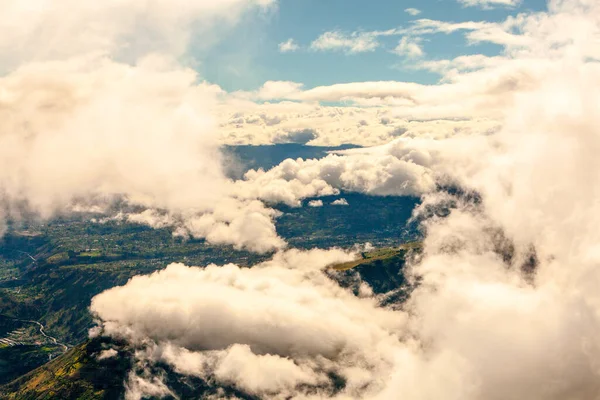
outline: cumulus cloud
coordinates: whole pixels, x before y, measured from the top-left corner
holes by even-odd
[[[272,141],[277,144],[282,143],[291,143],[306,144],[318,138],[318,133],[313,129],[306,128],[308,129],[297,130],[280,133],[275,136]]]
[[[475,99],[477,95],[473,94],[469,102],[478,106],[473,105],[473,114],[469,115],[465,108],[470,106],[467,101],[457,105],[451,105],[452,109],[440,104],[442,98],[431,96],[437,104],[430,107],[422,105],[400,107],[378,106],[374,107],[357,105],[340,107],[316,105],[312,103],[303,103],[282,101],[276,104],[258,104],[250,101],[236,102],[236,112],[232,114],[229,106],[222,106],[221,113],[220,141],[231,145],[240,144],[271,144],[273,138],[282,132],[309,129],[319,131],[319,135],[310,145],[329,146],[337,146],[344,143],[352,143],[364,146],[374,146],[386,143],[396,138],[389,135],[397,128],[407,129],[405,136],[427,138],[443,138],[458,135],[478,134],[493,131],[502,124],[492,97]],[[373,98],[369,101],[380,102],[382,98]],[[364,85],[364,91],[373,90]],[[363,89],[357,87],[357,92]]]
[[[375,82],[355,82],[288,91],[277,104],[249,104],[236,101],[222,108],[222,140],[226,143],[267,143],[280,129],[318,128],[322,136],[312,144],[333,145],[347,142],[370,146],[389,142],[387,131],[377,121],[394,118],[421,125],[418,130],[411,130],[410,134],[448,137],[455,133],[450,126],[455,125],[457,134],[495,132],[503,123],[508,109],[518,94],[534,90],[549,77],[555,60],[571,42],[562,33],[567,25],[578,42],[578,51],[591,60],[600,58],[594,35],[584,34],[595,28],[590,20],[582,22],[580,4],[568,3],[572,11],[555,13],[558,2],[549,2],[549,11],[541,12],[527,11],[496,22],[484,21],[466,21],[458,22],[423,19],[416,20],[406,27],[386,30],[349,33],[341,36],[353,38],[362,35],[377,41],[382,37],[402,36],[406,38],[399,48],[403,54],[419,55],[420,44],[414,42],[414,38],[435,41],[435,34],[461,34],[469,44],[488,42],[504,47],[501,55],[491,57],[480,54],[461,56],[451,59],[436,59],[416,58],[415,62],[402,64],[403,68],[422,69],[440,74],[441,84],[425,85],[397,81]],[[282,125],[256,125],[240,124],[232,117],[232,105],[237,113],[241,109],[250,114],[273,115]],[[345,103],[345,107],[323,106],[327,102]],[[354,129],[363,120],[369,123]],[[539,46],[545,41],[553,46]]]
[[[2,228],[6,218],[18,218],[23,207],[45,219],[58,212],[76,211],[81,208],[101,210],[114,199],[121,198],[130,204],[148,208],[148,212],[129,216],[129,220],[157,227],[184,226],[187,233],[215,242],[264,251],[284,247],[274,231],[273,219],[276,213],[251,202],[237,201],[230,196],[229,182],[223,171],[214,112],[224,92],[219,87],[203,82],[196,72],[174,61],[193,45],[192,34],[202,35],[204,45],[209,46],[214,33],[233,26],[247,9],[272,5],[270,0],[245,0],[178,2],[126,0],[86,4],[71,1],[51,2],[42,7],[33,1],[7,1],[0,19],[0,26],[11,33],[0,38],[0,68],[6,72],[0,79],[0,190],[2,194]]]
[[[405,127],[404,127],[400,126],[402,127],[397,127],[390,131],[389,135],[392,137],[398,137],[403,135],[409,130]]]
[[[132,372],[129,375],[126,384],[126,389],[125,400],[138,400],[150,396],[161,398],[168,396],[177,397],[167,386],[161,377],[155,376],[144,377]]]
[[[0,86],[5,94],[2,115],[0,162],[3,166],[0,180],[4,193],[10,199],[27,201],[30,206],[46,216],[74,199],[93,195],[106,196],[125,194],[133,203],[176,209],[195,207],[204,208],[222,193],[223,174],[218,167],[220,161],[210,115],[190,111],[209,108],[215,92],[211,86],[193,84],[197,76],[193,71],[175,66],[160,58],[148,58],[133,66],[113,62],[107,58],[86,57],[76,60],[30,64],[0,79]],[[188,182],[196,182],[209,190],[204,194]]]
[[[322,207],[323,205],[323,201],[321,200],[312,200],[308,202],[308,206],[311,207]]]
[[[435,162],[435,153],[425,149],[422,141],[404,140],[400,139],[388,145],[364,150],[350,150],[330,155],[318,160],[288,159],[268,171],[252,170],[245,174],[244,179],[236,182],[236,196],[259,199],[275,203],[279,202],[294,206],[301,206],[301,200],[305,198],[339,194],[341,191],[356,192],[374,195],[418,196],[435,189],[436,179],[431,167]]]
[[[254,93],[226,93],[214,85],[196,84],[197,74],[174,63],[170,57],[153,55],[127,65],[107,56],[98,55],[29,64],[3,78],[6,87],[5,130],[23,133],[7,136],[5,150],[14,145],[42,162],[26,163],[27,156],[14,159],[6,152],[6,171],[20,170],[25,178],[17,180],[7,171],[2,180],[8,194],[3,212],[15,217],[13,204],[25,201],[44,218],[86,197],[108,201],[114,196],[125,196],[130,203],[147,207],[149,215],[130,217],[133,221],[159,227],[174,227],[175,234],[194,236],[262,251],[279,249],[285,246],[274,230],[273,220],[278,213],[249,204],[255,199],[298,205],[302,199],[347,190],[379,195],[428,193],[435,185],[435,175],[428,164],[392,154],[351,155],[324,161],[292,161],[268,171],[257,171],[243,181],[231,184],[223,178],[217,148],[219,143],[309,143],[313,145],[336,145],[347,142],[374,146],[397,138],[470,136],[497,132],[504,121],[505,111],[519,96],[536,89],[553,72],[553,61],[569,43],[553,33],[562,25],[578,26],[577,12],[552,13],[525,14],[499,23],[479,22],[454,23],[421,19],[402,32],[423,35],[438,32],[466,32],[469,40],[487,40],[507,46],[505,57],[468,56],[451,60],[421,61],[415,65],[443,74],[443,85],[424,85],[402,82],[360,82],[304,89],[301,83],[271,80]],[[591,35],[574,30],[583,55],[594,58],[598,55]],[[24,96],[33,80],[49,80],[43,99]],[[75,155],[50,165],[61,145]],[[18,142],[28,128],[33,130],[34,146]],[[128,126],[119,127],[110,121],[128,121],[120,115],[133,107]],[[137,115],[160,115],[165,126],[153,123],[147,118],[132,118]],[[58,185],[49,185],[48,176],[73,176]],[[402,29],[368,33],[373,37],[398,35]],[[106,98],[122,98],[120,108],[105,106]],[[321,106],[320,102],[351,102],[347,107]],[[543,53],[535,43],[550,40],[549,51]],[[128,148],[141,147],[137,159],[128,156]],[[130,79],[129,70],[138,79],[119,86],[111,83]],[[76,134],[90,124],[98,129],[85,129],[93,139]],[[297,176],[282,172],[296,163]],[[47,139],[39,142],[37,131],[45,128]],[[37,102],[61,105],[55,108],[36,107]],[[153,139],[144,141],[140,136],[147,128]],[[49,133],[60,132],[51,147]],[[254,223],[255,229],[246,229],[242,221]],[[227,204],[233,208],[226,213],[218,203]],[[258,103],[254,100],[278,100],[274,103]],[[35,108],[39,118],[26,113]],[[168,163],[153,162],[162,156]],[[86,165],[74,170],[71,163]],[[75,92],[64,97],[60,90]],[[104,163],[114,165],[113,169],[101,167]],[[320,167],[334,169],[332,175]],[[171,142],[173,130],[178,140]],[[219,115],[213,122],[213,109]],[[132,92],[125,97],[120,90]],[[214,122],[221,123],[217,133]],[[351,170],[365,165],[365,170]],[[31,125],[25,129],[22,120]],[[266,188],[256,188],[262,182]]]
[[[420,38],[413,38],[405,36],[400,41],[396,48],[394,49],[394,53],[403,56],[410,58],[416,58],[421,57],[425,54],[420,44],[421,40]]]
[[[270,115],[277,118],[278,124],[269,125],[265,123],[249,124],[232,117],[227,111],[229,106],[223,108],[222,140],[227,143],[268,143],[281,129],[298,129],[309,128],[318,129],[321,135],[313,144],[331,145],[342,143],[354,143],[364,145],[374,145],[388,142],[390,129],[383,126],[395,120],[402,126],[408,127],[414,136],[447,137],[456,134],[483,133],[496,129],[504,122],[506,108],[510,106],[518,94],[534,90],[552,68],[552,60],[540,55],[533,55],[522,58],[498,57],[464,57],[453,60],[419,61],[414,64],[414,68],[421,68],[440,73],[443,77],[443,84],[431,85],[392,81],[380,82],[357,82],[317,87],[305,90],[298,90],[287,84],[286,94],[279,100],[290,100],[274,104],[257,104],[244,101],[236,101],[236,114],[242,111],[250,115]],[[350,104],[344,107],[323,106],[314,102],[344,102]],[[455,98],[462,98],[462,102],[456,102]]]
[[[12,203],[23,202],[43,217],[68,208],[74,200],[101,201],[123,195],[130,204],[167,210],[172,214],[189,218],[203,214],[202,230],[194,217],[194,233],[219,243],[239,244],[244,234],[243,219],[239,212],[248,210],[248,224],[259,215],[242,204],[216,201],[228,197],[228,182],[223,172],[212,116],[198,111],[209,109],[214,103],[215,89],[209,85],[194,83],[198,76],[190,70],[172,66],[161,59],[150,58],[132,67],[103,58],[84,58],[71,63],[51,62],[29,65],[0,80],[0,85],[7,95],[3,109],[0,162],[4,166],[0,178],[5,198]],[[150,226],[163,227],[171,225],[170,217],[147,214],[129,217],[132,222],[146,221]],[[229,204],[235,217],[221,219],[223,204]],[[234,235],[227,241],[222,223],[227,221],[227,229]],[[281,240],[272,238],[265,241],[280,247]],[[272,226],[267,234],[274,235]]]
[[[391,311],[377,308],[375,299],[358,299],[326,277],[320,270],[331,263],[351,260],[353,255],[337,250],[314,250],[309,252],[294,251],[280,254],[272,260],[249,269],[228,265],[220,267],[210,266],[203,269],[174,264],[150,276],[134,278],[125,286],[109,290],[93,299],[92,310],[103,321],[101,334],[122,338],[146,350],[136,352],[136,358],[169,363],[180,373],[218,381],[223,385],[231,384],[248,393],[268,398],[293,395],[300,386],[308,393],[316,388],[325,395],[335,390],[329,374],[336,373],[348,380],[347,392],[365,393],[367,388],[377,386],[377,374],[384,373],[383,367],[394,359],[380,351],[395,344],[391,332],[403,324]],[[329,323],[323,324],[321,315],[328,315]],[[122,301],[133,298],[137,301]]]
[[[336,200],[331,203],[332,205],[343,206],[347,206],[349,205],[348,201],[344,198],[341,198]]]
[[[202,0],[192,2],[184,0],[169,1],[161,0],[150,2],[135,0],[112,0],[82,4],[75,0],[66,0],[41,4],[35,0],[8,0],[3,3],[3,12],[0,18],[0,30],[11,33],[0,38],[2,57],[1,67],[5,72],[25,62],[65,59],[94,51],[112,55],[119,61],[131,61],[150,53],[180,55],[184,53],[191,41],[192,33],[202,36],[204,45],[210,45],[217,40],[215,33],[219,30],[234,25],[243,13],[251,7],[267,7],[276,3],[271,0],[230,0],[218,2]]]
[[[231,244],[238,249],[244,248],[261,253],[284,248],[286,244],[284,240],[278,236],[272,220],[281,214],[273,209],[267,207],[260,201],[240,201],[236,199],[225,199],[222,205],[217,206],[213,213],[205,213],[199,216],[185,218],[182,228],[184,236],[187,232],[190,236],[205,238],[211,243],[220,244]],[[181,234],[181,230],[175,232]]]
[[[243,94],[237,94],[243,97],[246,96],[252,99],[265,100],[270,100],[290,97],[301,91],[303,84],[289,81],[266,81],[263,85],[257,92],[249,95]]]
[[[282,53],[293,52],[299,49],[299,45],[294,41],[295,40],[291,38],[286,41],[279,44],[278,47],[280,52]]]
[[[113,349],[107,349],[101,351],[97,358],[99,361],[107,359],[116,357],[118,354],[117,350]]]
[[[167,228],[173,228],[173,236],[203,238],[214,244],[232,245],[237,249],[246,249],[260,253],[264,253],[286,247],[285,241],[277,235],[273,220],[280,216],[280,212],[265,206],[262,202],[254,200],[243,200],[225,197],[221,199],[210,211],[200,213],[192,210],[188,210],[177,213],[153,209],[148,209],[140,213],[123,214],[116,216],[119,220],[146,225],[156,229]]]

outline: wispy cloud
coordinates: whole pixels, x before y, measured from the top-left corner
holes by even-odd
[[[464,32],[465,39],[470,43],[488,42],[510,47],[527,47],[533,40],[523,33],[527,19],[521,15],[516,17],[509,17],[504,22],[472,21],[456,22],[436,20],[424,18],[413,21],[410,26],[392,28],[387,30],[371,31],[356,31],[352,32],[330,31],[324,33],[311,43],[310,49],[320,51],[342,51],[348,54],[355,54],[374,51],[383,46],[379,38],[395,36],[404,36],[399,45],[393,52],[413,57],[420,56],[424,54],[419,44],[422,36],[439,33],[450,34],[457,32]],[[280,44],[280,50],[287,45],[289,41]],[[296,43],[290,42],[289,44],[292,48]]]
[[[404,10],[407,13],[412,16],[415,16],[421,14],[421,10],[414,8],[408,8]]]
[[[330,31],[324,33],[311,43],[311,49],[321,51],[331,50],[338,51],[343,51],[349,54],[354,54],[373,51],[380,45],[377,39],[377,35],[373,32],[355,32],[348,34],[338,31]]]
[[[321,51],[343,51],[349,54],[354,54],[373,51],[382,46],[378,39],[382,37],[401,35],[407,32],[407,29],[395,28],[385,30],[369,31],[356,31],[349,33],[338,31],[329,31],[324,33],[311,43],[311,49]]]
[[[36,1],[11,0],[3,2],[5,12],[0,14],[0,30],[12,32],[0,38],[0,91],[3,95],[0,111],[0,232],[6,220],[22,218],[14,204],[27,204],[27,210],[49,219],[57,212],[70,211],[78,202],[100,209],[114,198],[124,198],[130,204],[151,210],[123,220],[158,227],[171,226],[177,235],[201,237],[210,242],[267,251],[284,246],[283,240],[277,237],[273,223],[274,211],[252,201],[239,201],[230,196],[216,135],[216,121],[210,110],[217,105],[223,91],[215,85],[200,82],[197,72],[175,60],[189,49],[192,36],[201,35],[203,49],[215,45],[221,33],[233,28],[246,12],[273,4],[271,0],[197,1],[151,1],[124,0],[117,2],[80,2],[73,0],[49,2],[40,8]]]
[[[420,19],[414,22],[414,25],[406,31],[413,35],[425,35],[439,33],[451,34],[455,32],[466,31],[465,37],[469,43],[487,42],[498,44],[508,48],[519,47],[526,47],[530,45],[533,39],[527,35],[522,34],[528,20],[522,17],[510,17],[503,22],[471,21],[460,22],[458,23],[427,19]]]
[[[299,45],[294,41],[295,40],[291,38],[286,41],[279,44],[278,47],[280,52],[282,53],[293,52],[298,50],[299,49]]]
[[[404,56],[410,58],[417,58],[421,57],[425,54],[420,44],[423,39],[416,37],[404,36],[396,47],[393,52],[399,55]]]
[[[522,0],[458,0],[462,5],[467,6],[475,6],[480,7],[486,9],[490,9],[498,6],[503,7],[515,7],[521,4]]]

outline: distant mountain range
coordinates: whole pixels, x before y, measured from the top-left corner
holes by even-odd
[[[331,152],[361,147],[354,145],[345,145],[334,147],[310,146],[300,144],[290,143],[288,144],[260,145],[223,146],[223,151],[225,155],[226,169],[231,178],[238,179],[242,177],[244,173],[250,169],[259,169],[257,168],[269,169],[279,164],[286,159],[290,158],[317,159],[327,156]]]

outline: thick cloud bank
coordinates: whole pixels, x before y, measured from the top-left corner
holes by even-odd
[[[17,221],[25,215],[45,218],[83,208],[103,211],[115,198],[124,199],[128,204],[148,208],[145,213],[129,216],[129,220],[160,227],[174,226],[177,234],[201,237],[218,244],[229,244],[262,252],[284,247],[285,243],[277,236],[273,223],[276,212],[252,201],[237,200],[230,195],[229,182],[223,173],[213,109],[221,92],[220,88],[204,83],[195,71],[174,61],[190,48],[201,51],[192,39],[193,34],[202,35],[202,46],[208,46],[218,39],[220,33],[233,26],[243,13],[252,8],[266,7],[274,2],[266,0],[189,1],[110,1],[86,4],[75,1],[40,2],[19,0],[4,2],[0,25],[7,33],[0,40],[0,114],[0,233],[4,232],[7,219]]]
[[[305,199],[349,191],[383,196],[432,194],[440,184],[457,183],[462,168],[481,169],[471,156],[485,154],[488,143],[471,137],[479,132],[492,137],[506,118],[522,111],[512,106],[520,97],[543,92],[545,83],[563,75],[558,64],[569,51],[573,69],[594,70],[598,58],[594,16],[583,2],[550,2],[548,12],[523,14],[500,23],[455,23],[417,19],[405,33],[420,35],[466,31],[468,40],[488,41],[504,46],[503,57],[467,56],[451,60],[425,61],[418,67],[443,73],[442,85],[420,85],[403,82],[359,82],[307,89],[295,82],[266,82],[258,91],[227,93],[217,86],[202,82],[202,76],[179,61],[191,58],[195,60],[251,10],[261,10],[277,3],[269,0],[185,1],[180,2],[124,0],[85,4],[69,0],[43,3],[28,1],[5,1],[0,26],[11,32],[0,41],[0,139],[0,234],[6,229],[6,221],[33,215],[44,218],[80,209],[106,210],[115,197],[146,211],[107,217],[172,229],[175,235],[196,237],[258,252],[277,251],[287,246],[274,227],[278,212],[268,207],[275,202],[299,207]],[[268,171],[251,171],[242,179],[232,183],[225,176],[218,146],[224,142],[241,143],[259,131],[251,143],[327,143],[353,142],[371,144],[389,143],[376,148],[333,154],[320,160],[287,160]],[[320,102],[351,102],[349,107],[323,106]],[[450,141],[433,140],[453,136],[465,137]],[[565,42],[563,30],[576,38]]]
[[[245,180],[234,183],[226,178],[220,153],[217,116],[224,92],[217,86],[203,82],[197,72],[178,62],[192,49],[199,54],[250,9],[260,9],[276,3],[268,0],[254,0],[151,2],[132,0],[82,4],[70,0],[41,4],[28,0],[4,2],[0,25],[13,34],[0,38],[0,153],[0,234],[6,230],[6,222],[32,217],[49,218],[56,214],[85,210],[104,211],[117,199],[146,210],[138,213],[103,216],[161,228],[170,227],[176,235],[203,238],[214,244],[228,244],[258,252],[278,250],[287,246],[275,230],[274,219],[280,214],[263,203],[284,202],[298,207],[304,198],[347,190],[376,194],[420,194],[433,184],[426,171],[404,159],[387,158],[377,161],[364,156],[348,158],[333,156],[324,161],[288,161],[271,171],[253,171]],[[277,142],[306,143],[320,137],[316,129],[289,129],[272,139]],[[194,36],[202,36],[202,45],[193,41]]]
[[[227,385],[261,398],[404,399],[519,400],[584,400],[600,398],[600,301],[599,286],[600,198],[600,68],[591,43],[600,39],[600,7],[596,1],[550,1],[550,14],[526,22],[537,52],[553,60],[539,89],[517,96],[515,107],[506,110],[506,127],[493,135],[429,143],[430,161],[420,158],[419,165],[430,165],[436,181],[451,182],[454,190],[440,192],[432,185],[417,213],[430,217],[422,224],[426,233],[423,255],[405,271],[418,285],[400,311],[380,308],[374,298],[354,296],[336,286],[318,271],[330,261],[345,259],[341,253],[279,253],[271,262],[245,270],[232,265],[199,269],[176,264],[147,277],[134,278],[126,285],[96,296],[91,307],[101,321],[95,333],[126,339],[138,349],[136,356],[140,363],[165,362],[181,373],[203,377],[218,385]],[[322,161],[286,162],[271,172],[255,172],[251,179],[281,179],[292,195],[278,194],[280,200],[293,204],[304,192],[331,191],[331,180],[354,186],[353,180],[341,178],[336,155]],[[156,389],[161,383],[151,376],[138,377]],[[566,41],[561,26],[577,27]],[[380,182],[395,178],[393,169]],[[269,191],[255,196],[276,196]],[[393,144],[384,150],[392,155]],[[291,186],[295,180],[305,185]]]
[[[345,392],[356,395],[377,387],[379,378],[394,362],[391,352],[399,339],[392,333],[398,331],[402,323],[393,312],[377,308],[375,299],[359,299],[323,275],[320,269],[334,262],[350,261],[354,256],[337,250],[302,252],[294,250],[278,254],[273,260],[249,269],[228,265],[220,267],[212,265],[203,269],[174,264],[150,276],[133,278],[126,286],[112,289],[94,298],[91,309],[102,321],[102,334],[125,339],[144,348],[138,355],[139,362],[160,361],[170,364],[177,372],[232,385],[247,393],[268,397],[294,396],[297,386],[305,386],[306,393],[327,397],[336,391],[331,381],[331,374],[335,373],[347,381]]]
[[[388,145],[362,150],[350,150],[330,155],[321,159],[298,160],[288,159],[268,171],[260,170],[252,170],[246,173],[243,180],[235,182],[236,194],[240,197],[256,198],[273,203],[281,202],[293,206],[299,206],[303,198],[339,194],[341,190],[376,195],[417,196],[435,189],[436,179],[431,167],[435,161],[435,153],[426,148],[422,141],[401,139]]]

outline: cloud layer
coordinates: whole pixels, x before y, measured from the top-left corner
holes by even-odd
[[[34,0],[8,0],[3,3],[3,12],[0,18],[0,28],[11,35],[4,35],[0,40],[2,60],[1,64],[5,72],[24,63],[51,60],[62,60],[92,52],[98,52],[111,55],[118,61],[133,61],[149,53],[182,55],[191,43],[192,33],[202,35],[206,47],[212,45],[218,38],[217,32],[235,24],[242,14],[252,7],[267,7],[276,3],[271,0],[228,0],[216,2],[205,0],[190,1],[184,0],[169,1],[161,0],[149,2],[142,0],[112,0],[83,4],[75,0],[63,0],[59,2],[42,2]]]
[[[357,162],[368,154],[368,165],[351,171],[374,171],[386,157],[392,163],[404,161],[431,170],[432,181],[452,190],[432,185],[416,215],[424,216],[424,252],[404,271],[417,285],[409,299],[395,310],[380,307],[373,297],[356,297],[337,286],[319,271],[330,262],[348,258],[342,251],[279,252],[273,260],[246,270],[233,266],[198,268],[175,265],[147,277],[140,277],[96,297],[91,307],[101,320],[96,333],[126,339],[138,348],[138,361],[167,363],[181,373],[202,377],[262,398],[392,399],[399,395],[410,400],[439,399],[493,399],[585,400],[600,397],[599,368],[600,298],[597,288],[600,281],[599,222],[600,167],[597,155],[600,146],[600,70],[598,62],[589,58],[591,42],[600,38],[600,10],[596,1],[551,1],[551,15],[525,24],[536,44],[531,50],[537,57],[546,56],[548,67],[531,89],[517,94],[504,110],[506,117],[503,128],[492,134],[454,138],[442,141],[399,141],[383,147],[330,156],[322,160],[287,161],[271,171],[250,173],[245,184],[275,176],[286,189],[294,182],[292,204],[307,187],[310,192],[341,186],[370,188],[336,172],[347,162]],[[580,29],[560,46],[548,29],[569,22]],[[406,172],[392,170],[375,187],[385,192],[385,183]]]
[[[377,376],[385,373],[383,367],[394,361],[382,351],[393,347],[396,340],[391,333],[401,324],[392,312],[376,308],[374,299],[359,299],[339,287],[318,270],[331,263],[352,260],[352,255],[339,251],[314,250],[310,252],[293,251],[280,254],[267,263],[246,270],[230,264],[222,267],[192,268],[174,263],[164,270],[147,277],[136,277],[124,287],[112,289],[94,298],[91,310],[104,320],[102,334],[126,339],[132,343],[142,344],[150,338],[154,344],[138,354],[141,360],[165,361],[180,373],[215,380],[224,385],[231,384],[243,391],[265,398],[294,396],[298,386],[306,386],[306,392],[325,397],[336,390],[329,375],[334,372],[348,380],[346,392],[364,393],[367,387],[376,386]],[[322,316],[328,316],[329,322],[324,323]]]
[[[459,22],[424,19],[418,19],[403,27],[393,27],[383,31],[327,32],[315,41],[321,50],[341,50],[352,53],[364,51],[396,52],[403,56],[421,57],[409,62],[400,59],[397,65],[405,69],[423,70],[440,74],[440,84],[426,85],[402,82],[357,82],[329,85],[305,89],[300,82],[266,82],[264,90],[274,86],[287,90],[235,93],[220,107],[221,140],[226,143],[268,143],[280,133],[293,129],[317,129],[322,135],[310,144],[333,145],[352,143],[369,146],[383,144],[390,140],[390,127],[381,122],[383,117],[395,127],[408,127],[410,135],[446,137],[459,133],[488,133],[502,125],[517,94],[533,91],[554,73],[552,66],[557,57],[562,57],[565,48],[569,43],[564,32],[569,32],[578,43],[577,51],[592,59],[599,59],[598,48],[594,34],[587,34],[595,29],[593,19],[582,14],[582,2],[567,2],[549,1],[548,11],[538,12],[526,11],[497,22],[471,20]],[[438,59],[425,56],[429,42],[434,42],[439,34],[462,35],[468,44],[490,43],[504,48],[497,56],[486,56],[482,54],[465,55],[450,59]],[[258,104],[247,100],[257,97],[274,103]],[[331,102],[342,103],[344,107],[324,105]],[[393,38],[392,45],[384,41]]]
[[[160,210],[162,220],[152,217],[153,210],[132,220],[163,226],[169,225],[168,221],[179,221],[180,233],[197,235],[215,243],[233,244],[259,251],[282,247],[284,242],[276,236],[272,222],[274,212],[251,202],[237,201],[230,196],[219,149],[214,112],[221,89],[201,81],[197,73],[175,61],[194,45],[191,34],[202,34],[205,47],[218,38],[218,33],[233,26],[242,14],[252,8],[263,8],[275,3],[267,0],[245,0],[178,2],[126,0],[86,4],[70,1],[40,3],[35,1],[9,1],[4,3],[0,26],[11,33],[0,38],[0,68],[6,72],[0,79],[0,204],[2,211],[1,232],[7,219],[18,220],[24,212],[47,218],[58,212],[69,212],[83,204],[101,209],[118,197],[130,204]]]

